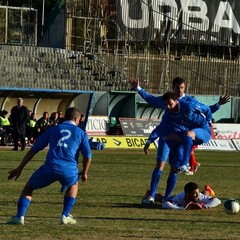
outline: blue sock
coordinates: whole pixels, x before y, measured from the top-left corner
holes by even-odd
[[[159,183],[162,173],[162,171],[157,168],[156,167],[152,173],[152,177],[150,185],[150,196],[154,198],[155,198],[155,196]]]
[[[20,197],[18,201],[18,210],[17,217],[25,216],[27,210],[31,202],[30,200],[25,197]]]
[[[189,161],[190,157],[193,144],[193,141],[191,137],[190,136],[186,136],[184,137],[183,148],[183,165],[187,165]]]
[[[68,216],[76,201],[76,198],[70,197],[64,197],[64,205],[62,215],[63,215],[67,217]]]
[[[167,181],[167,185],[165,193],[164,200],[167,200],[171,195],[174,189],[177,182],[178,176],[178,174],[170,173]]]

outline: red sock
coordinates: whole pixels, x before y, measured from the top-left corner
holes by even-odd
[[[194,169],[197,164],[196,157],[194,153],[194,151],[192,151],[190,156],[189,163],[190,167],[190,171],[194,171]]]

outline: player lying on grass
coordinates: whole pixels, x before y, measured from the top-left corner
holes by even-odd
[[[205,190],[201,193],[197,184],[193,182],[188,182],[184,187],[184,191],[176,195],[163,203],[162,208],[166,209],[187,210],[191,210],[206,209],[210,208],[215,207],[221,204],[221,200],[216,197],[214,192],[209,185],[205,185]]]
[[[65,117],[66,121],[61,124],[52,127],[48,129],[40,136],[35,144],[31,148],[24,157],[22,161],[16,169],[9,171],[8,179],[18,179],[27,163],[40,151],[49,145],[49,148],[45,163],[38,169],[34,172],[26,184],[21,193],[18,202],[17,215],[11,218],[8,222],[8,224],[15,224],[24,225],[24,217],[32,199],[32,194],[34,190],[48,186],[56,181],[60,182],[62,186],[61,191],[65,192],[63,209],[60,221],[61,224],[75,224],[76,220],[69,214],[75,203],[78,190],[79,171],[78,170],[78,159],[80,152],[83,156],[81,178],[84,183],[88,178],[88,172],[91,161],[91,152],[87,134],[81,129],[78,126],[80,118],[80,113],[78,109],[74,108],[69,108],[66,112]]]
[[[156,164],[152,174],[150,185],[150,193],[147,198],[144,198],[143,203],[146,204],[153,204],[156,192],[169,154],[169,149],[166,143],[163,138],[160,138],[158,146],[156,160]],[[139,85],[139,81],[132,77],[129,81],[133,90],[137,91],[140,96],[147,102],[152,106],[162,108],[166,108],[163,101],[162,96],[154,96],[150,94],[143,89]],[[187,101],[192,99],[193,97],[185,94],[185,81],[181,77],[177,77],[173,79],[172,86],[173,90],[178,98],[179,101]],[[151,143],[155,141],[159,137],[157,130],[153,130],[149,137],[144,149],[145,154],[148,154],[148,149]],[[212,113],[218,110],[220,106],[228,102],[230,96],[226,95],[219,98],[219,102],[211,106],[210,107]],[[193,155],[191,155],[193,160],[191,162],[191,169],[196,169],[199,165]],[[171,184],[171,180],[175,178],[170,173],[169,177],[166,192],[169,192],[168,188],[168,184],[172,185]],[[163,125],[160,123],[160,127]]]

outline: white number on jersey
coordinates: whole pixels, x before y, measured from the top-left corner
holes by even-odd
[[[67,148],[68,146],[68,144],[64,142],[66,140],[70,138],[72,134],[71,135],[71,131],[66,129],[63,129],[59,132],[61,133],[65,133],[63,132],[67,133],[67,135],[59,139],[57,146],[63,147]]]

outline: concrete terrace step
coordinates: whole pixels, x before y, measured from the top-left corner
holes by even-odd
[[[60,49],[41,47],[26,46],[0,45],[0,84],[2,87],[6,87],[47,88],[54,89],[58,88],[70,90],[79,88],[87,90],[94,89],[101,90],[106,89],[110,89],[110,87],[106,88],[106,82],[114,82],[114,76],[108,73],[113,68],[106,63],[100,57],[92,54],[84,55],[84,53]]]

